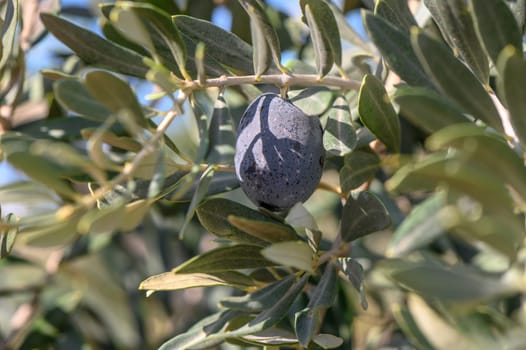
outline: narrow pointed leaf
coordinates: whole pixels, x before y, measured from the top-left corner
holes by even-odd
[[[397,89],[393,98],[394,102],[399,105],[400,109],[399,113],[414,125],[430,134],[450,125],[465,123],[470,121],[462,112],[462,110],[453,102],[433,91],[426,88],[414,87],[401,87]]]
[[[368,305],[365,294],[364,285],[364,270],[361,264],[354,259],[350,258],[338,258],[337,263],[339,268],[343,273],[345,277],[352,285],[355,289],[360,295],[360,302],[363,309],[367,311]]]
[[[185,219],[179,233],[179,237],[182,239],[187,228],[190,223],[191,219],[194,217],[195,211],[198,206],[202,201],[205,197],[208,191],[209,186],[214,176],[214,172],[213,167],[208,167],[201,176],[198,181],[197,187],[195,191],[189,206],[186,214]]]
[[[484,87],[468,68],[454,56],[450,49],[435,39],[417,29],[411,33],[411,39],[419,60],[440,89],[444,93],[475,118],[481,120],[497,130],[503,130],[498,113],[494,104]],[[445,65],[448,69],[444,70]]]
[[[457,50],[458,54],[471,69],[481,82],[483,84],[487,84],[489,77],[489,64],[487,56],[477,35],[471,15],[464,0],[425,0],[424,3],[431,13],[443,36],[451,47]]]
[[[172,16],[172,20],[182,33],[196,42],[204,42],[207,55],[211,55],[220,63],[236,71],[252,74],[253,70],[252,60],[253,52],[252,47],[236,35],[221,28],[211,22],[185,15]],[[225,47],[230,48],[225,51]]]
[[[274,266],[275,264],[264,258],[261,252],[261,246],[239,244],[231,246],[221,247],[194,257],[173,269],[172,272],[177,274],[200,273],[212,273],[243,269],[255,268],[259,268],[267,266]]]
[[[57,99],[62,106],[75,113],[96,121],[103,121],[107,119],[110,114],[109,110],[93,97],[81,80],[74,78],[63,78],[54,83],[54,92]]]
[[[375,15],[379,16],[390,22],[392,24],[399,28],[403,29],[404,31],[408,32],[412,26],[417,26],[416,21],[409,8],[407,1],[403,0],[380,0],[376,2],[374,11]]]
[[[19,21],[20,12],[20,8],[21,0],[7,0],[5,5],[6,7],[5,14],[3,19],[4,20],[0,22],[1,30],[0,57],[0,70],[3,69],[7,61],[12,54],[14,48],[15,40],[17,32],[17,28]]]
[[[401,78],[411,85],[428,87],[434,89],[434,85],[430,80],[419,61],[411,45],[409,34],[398,28],[385,19],[380,16],[374,15],[368,11],[363,11],[362,15],[364,23],[369,35],[382,54],[383,58],[392,70],[398,74]]]
[[[284,266],[296,268],[304,271],[313,272],[313,253],[307,243],[300,241],[289,241],[287,242],[281,242],[275,243],[270,246],[263,249],[261,253],[265,258],[276,263]]]
[[[254,71],[256,75],[262,75],[269,67],[266,57],[271,57],[277,67],[281,70],[286,70],[281,64],[281,53],[279,40],[276,32],[272,26],[268,17],[262,5],[259,0],[238,0],[241,5],[250,17],[252,36],[254,51],[253,55],[254,65]],[[262,59],[257,56],[261,55]]]
[[[332,68],[334,61],[333,53],[329,45],[328,41],[323,34],[321,29],[315,19],[311,7],[308,3],[303,9],[305,19],[310,31],[311,39],[314,51],[316,67],[317,67],[317,74],[321,77],[327,75]]]
[[[523,57],[522,51],[517,51],[513,46],[507,46],[502,52],[499,57],[497,67],[500,74],[499,79],[501,82],[498,86],[500,89],[500,93],[504,98],[508,107],[511,123],[516,134],[523,145],[526,145],[526,92],[524,89],[524,84],[526,77],[526,62]]]
[[[228,221],[228,217],[231,215],[244,218],[251,220],[275,223],[280,223],[255,210],[249,208],[239,203],[222,198],[214,198],[208,200],[199,206],[196,211],[198,217],[201,223],[207,230],[221,238],[225,239],[245,241],[261,244],[265,244],[265,242],[237,228]]]
[[[255,333],[270,328],[280,321],[287,313],[294,301],[301,293],[308,279],[307,275],[305,274],[280,298],[269,308],[256,315],[256,317],[245,325],[240,328],[233,331],[229,332],[230,336],[240,336]]]
[[[301,0],[300,3],[304,18],[309,28],[316,59],[316,65],[318,69],[318,74],[322,76],[326,75],[332,67],[334,62],[340,68],[342,63],[341,54],[341,40],[337,22],[328,4],[321,0]]]
[[[447,210],[443,210],[446,204],[445,193],[437,193],[414,208],[402,223],[396,230],[388,247],[387,254],[391,257],[403,256],[430,243],[450,228],[447,220]]]
[[[138,102],[137,98],[128,83],[112,74],[102,71],[92,71],[86,75],[85,82],[90,93],[109,110],[114,114],[117,115],[125,111],[129,113],[133,122],[140,126],[146,126],[146,120],[143,114],[142,109]]]
[[[152,276],[141,282],[139,289],[142,290],[152,291],[177,290],[199,287],[222,286],[227,286],[244,289],[253,285],[253,282],[251,278],[245,275],[235,271],[223,271],[225,272],[205,273],[195,273],[175,274],[172,272],[167,272]]]
[[[468,2],[477,33],[485,48],[487,53],[495,65],[497,64],[499,55],[506,46],[511,45],[518,51],[522,53],[522,33],[514,16],[510,9],[503,0],[482,1],[470,0]]]
[[[143,62],[144,57],[128,49],[124,48],[104,39],[93,33],[57,16],[49,14],[42,13],[41,18],[47,29],[61,41],[71,49],[83,60],[88,63],[101,67],[110,69],[116,72],[133,76],[144,78],[149,68]]]
[[[284,241],[289,241],[297,239],[297,236],[294,230],[289,226],[285,224],[276,222],[255,220],[237,216],[229,215],[227,218],[229,223],[240,230],[266,242],[271,242],[269,243]]]
[[[307,308],[300,311],[295,314],[295,322],[294,326],[296,335],[300,344],[303,348],[307,348],[310,343],[314,337],[317,330],[320,326],[321,321],[319,312],[316,308],[312,309],[311,308]]]
[[[358,149],[345,156],[344,161],[344,165],[340,171],[340,185],[344,193],[347,193],[373,178],[375,174],[380,168],[380,160],[374,152],[364,149]]]
[[[324,148],[330,153],[337,156],[344,156],[351,152],[355,146],[357,141],[356,132],[352,124],[351,115],[348,102],[344,96],[340,94],[334,102],[332,107],[328,112],[327,120],[323,135]]]
[[[289,276],[268,285],[252,293],[247,294],[243,296],[226,298],[220,302],[221,306],[234,310],[239,310],[249,312],[261,312],[273,306],[275,302],[291,288],[295,281],[296,277],[295,275],[289,275]]]
[[[223,93],[220,93],[215,103],[213,112],[211,118],[209,130],[209,149],[206,159],[209,164],[233,164],[235,149],[235,138],[233,120],[225,100]]]
[[[454,147],[462,151],[465,156],[482,167],[485,167],[487,171],[493,172],[505,183],[512,186],[525,201],[526,199],[526,185],[524,181],[526,177],[526,168],[521,158],[515,151],[510,148],[505,139],[487,131],[487,130],[473,124],[460,124],[443,129],[426,139],[426,145],[429,149],[434,151]]]
[[[122,6],[128,3],[123,2],[119,3],[121,6],[116,6],[111,10],[110,17],[111,22],[115,28],[117,28],[121,34],[129,40],[145,48],[151,52],[155,52],[154,46],[147,29],[146,28],[136,14],[131,10],[129,6]]]
[[[366,75],[363,80],[359,95],[358,110],[362,123],[382,142],[393,152],[398,153],[400,149],[401,136],[400,133],[400,122],[383,85],[378,79],[371,75]]]
[[[363,190],[356,199],[349,197],[343,209],[340,232],[343,240],[349,242],[364,236],[388,228],[391,223],[390,216],[382,202],[373,194]]]
[[[6,258],[10,253],[12,249],[16,239],[19,230],[17,224],[19,219],[15,214],[9,214],[0,222],[12,227],[10,227],[4,230],[0,229],[0,259]]]

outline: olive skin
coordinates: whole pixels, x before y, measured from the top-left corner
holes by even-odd
[[[321,178],[325,154],[322,138],[323,131],[319,119],[313,116],[308,116],[286,99],[275,94],[267,93],[256,98],[247,108],[240,121],[236,145],[235,162],[236,175],[244,192],[250,200],[258,206],[274,211],[284,211],[289,209],[297,203],[306,201],[315,190]]]

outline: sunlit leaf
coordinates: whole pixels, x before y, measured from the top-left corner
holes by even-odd
[[[172,272],[177,274],[200,273],[212,273],[253,268],[259,268],[267,266],[274,266],[275,264],[264,257],[261,252],[261,247],[253,245],[237,244],[239,245],[228,246],[217,248],[192,258],[183,263],[175,268]]]
[[[78,56],[86,62],[105,68],[111,69],[117,72],[138,77],[144,77],[148,71],[148,67],[143,62],[143,56],[108,41],[91,32],[57,16],[50,14],[42,13],[41,18],[47,29],[66,45],[72,49]]]
[[[10,253],[12,249],[16,239],[18,232],[18,228],[17,224],[19,219],[15,214],[9,214],[2,220],[2,224],[12,225],[13,226],[4,230],[0,229],[0,259],[6,258]]]
[[[197,18],[184,15],[172,16],[173,21],[182,33],[195,42],[203,42],[205,46],[206,54],[213,57],[222,64],[235,70],[249,74],[253,73],[252,57],[253,55],[252,49],[249,45],[234,34],[225,30],[210,22]],[[230,48],[225,51],[225,47]]]
[[[512,46],[507,46],[502,51],[498,59],[497,67],[500,74],[499,79],[501,84],[498,84],[499,92],[504,98],[508,108],[510,116],[510,121],[516,134],[523,145],[526,145],[526,123],[524,118],[526,111],[526,94],[523,88],[523,84],[526,78],[526,62],[523,57],[522,50],[518,51]]]
[[[252,44],[254,48],[253,54],[254,70],[255,74],[258,76],[262,75],[269,67],[271,57],[276,66],[284,71],[285,69],[281,64],[281,57],[279,40],[276,32],[272,26],[262,4],[257,0],[238,0],[241,5],[250,17],[250,24],[252,36]]]
[[[356,144],[357,139],[355,130],[351,121],[351,115],[348,102],[342,94],[334,101],[332,108],[327,113],[328,115],[326,124],[323,135],[324,148],[330,153],[339,156],[344,156],[352,151]]]
[[[3,69],[7,61],[12,54],[14,49],[16,35],[17,33],[17,27],[19,23],[20,9],[21,0],[7,0],[5,6],[6,6],[5,13],[4,17],[0,23],[1,27],[1,34],[0,57],[0,69]]]
[[[178,274],[171,272],[167,272],[157,275],[152,276],[141,282],[139,289],[149,291],[178,290],[199,287],[222,286],[227,286],[244,289],[252,285],[252,280],[247,276],[235,271],[223,271],[225,272],[203,273],[190,273]]]
[[[272,243],[273,242],[288,241],[297,239],[297,236],[294,230],[289,226],[285,224],[277,222],[257,220],[233,215],[229,215],[227,219],[229,223],[240,230],[249,234],[263,241]]]
[[[364,276],[364,270],[361,264],[354,259],[350,258],[338,258],[337,263],[339,268],[343,273],[346,279],[351,283],[355,290],[359,293],[360,297],[360,303],[363,310],[367,310],[368,304],[365,294],[364,283],[365,274]]]
[[[465,0],[425,0],[424,3],[431,13],[441,32],[448,44],[457,51],[459,55],[483,84],[487,84],[489,77],[489,62],[481,43],[477,36],[472,18],[468,10]]]
[[[430,87],[434,90],[434,87],[416,56],[411,44],[409,34],[398,28],[385,19],[380,16],[374,15],[368,11],[363,11],[362,14],[365,26],[371,38],[382,54],[384,59],[392,70],[398,74],[404,80],[410,85]]]
[[[329,334],[323,333],[316,335],[313,340],[316,344],[320,346],[324,349],[331,349],[340,347],[343,343],[343,339],[337,336]]]
[[[92,71],[87,74],[85,79],[87,88],[92,95],[98,100],[109,110],[114,114],[119,114],[124,111],[129,112],[133,122],[140,126],[146,126],[146,120],[136,97],[129,84],[112,74],[102,71]]]
[[[265,258],[281,265],[293,267],[304,271],[313,272],[313,253],[307,243],[300,241],[289,241],[287,242],[283,242],[275,243],[263,249],[261,253]]]
[[[503,0],[484,1],[468,0],[469,8],[475,24],[475,28],[479,37],[485,48],[487,53],[495,65],[497,64],[499,55],[506,46],[511,45],[518,51],[522,53],[522,33],[514,16],[510,9]]]
[[[429,133],[437,131],[447,126],[462,123],[466,123],[470,121],[462,112],[462,110],[455,103],[440,95],[434,91],[426,88],[414,87],[399,87],[394,94],[394,100],[400,107],[400,115],[409,120],[412,124]]]
[[[479,119],[497,130],[502,130],[502,127],[498,112],[489,95],[481,83],[466,66],[455,57],[449,48],[430,36],[418,30],[411,31],[411,41],[419,59],[427,73],[431,76],[441,91],[453,100],[474,118]],[[446,70],[442,69],[445,65],[449,68]]]
[[[223,93],[220,93],[215,103],[213,112],[211,118],[209,130],[209,149],[206,158],[208,163],[217,164],[233,164],[235,149],[235,136],[234,127],[231,115],[225,100]]]
[[[389,214],[383,204],[372,192],[362,191],[356,199],[349,197],[343,209],[341,225],[341,236],[344,241],[352,241],[364,236],[387,228],[391,224],[391,220]]]
[[[291,102],[309,116],[320,116],[324,113],[331,107],[334,96],[331,90],[326,87],[312,87],[300,90],[293,90],[289,91],[289,97]]]
[[[110,114],[110,111],[105,106],[98,102],[81,80],[74,78],[65,78],[57,81],[54,85],[54,90],[55,96],[62,106],[75,113],[97,121],[105,121]]]
[[[372,133],[392,151],[396,153],[399,152],[401,139],[400,128],[400,122],[383,85],[378,79],[371,75],[366,75],[363,80],[360,91],[358,109],[361,121]]]
[[[409,29],[413,26],[417,26],[416,21],[412,14],[407,1],[403,0],[380,0],[376,2],[374,11],[376,15],[381,17],[388,21],[397,27],[409,32]]]
[[[366,149],[357,149],[344,157],[344,165],[340,171],[340,185],[344,193],[348,193],[349,191],[358,187],[368,180],[372,179],[375,174],[380,168],[380,160],[376,154],[376,153]]]
[[[221,306],[231,309],[249,312],[260,312],[273,306],[276,301],[290,289],[296,280],[296,275],[290,275],[280,280],[272,283],[256,291],[242,296],[225,298],[220,302]]]

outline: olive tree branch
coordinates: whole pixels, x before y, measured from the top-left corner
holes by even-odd
[[[200,81],[201,80],[185,81],[185,89],[193,90],[212,87],[220,87],[233,86],[247,84],[269,84],[281,87],[296,86],[330,86],[342,89],[357,90],[362,86],[360,81],[334,76],[326,76],[321,78],[317,75],[313,74],[273,74],[257,76],[255,75],[239,76],[222,76],[218,78],[211,78]]]

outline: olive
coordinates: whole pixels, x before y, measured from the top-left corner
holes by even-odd
[[[298,202],[303,202],[311,196],[319,183],[322,174],[325,152],[323,147],[321,123],[317,117],[307,115],[290,101],[275,94],[267,93],[256,98],[247,108],[240,121],[236,143],[235,164],[236,175],[244,192],[248,198],[258,206],[274,211],[284,211],[289,209]]]

